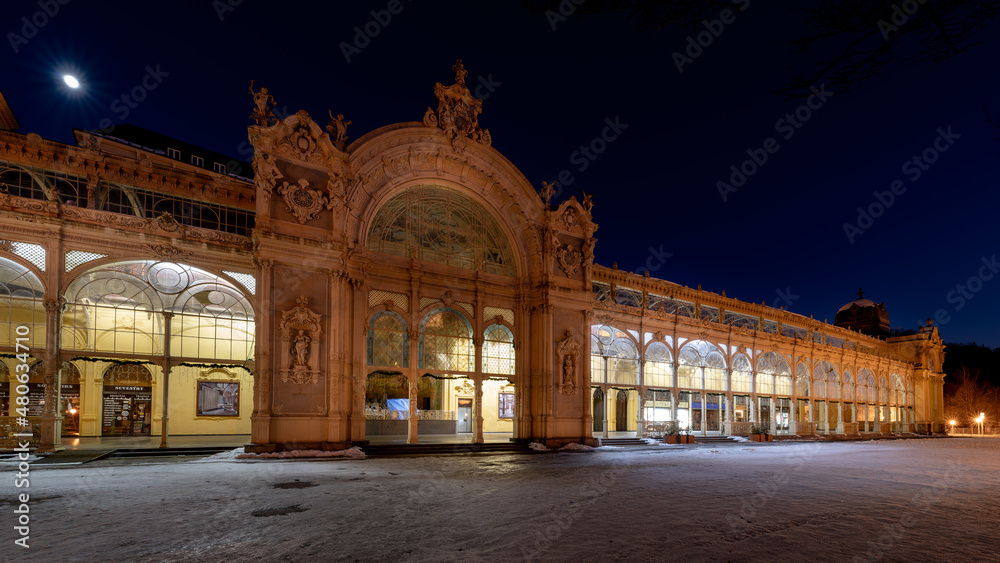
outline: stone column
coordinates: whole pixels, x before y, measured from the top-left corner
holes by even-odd
[[[475,372],[473,377],[474,381],[473,422],[474,425],[472,443],[484,443],[484,438],[483,434],[484,418],[482,412],[483,390],[483,355],[484,335],[480,332],[475,334],[473,340],[475,347]]]
[[[415,369],[410,371],[407,378],[408,384],[408,408],[407,441],[408,444],[419,444],[418,435],[419,418],[417,411],[418,386],[419,378]]]
[[[171,321],[174,313],[168,312],[163,312],[164,324],[164,353],[163,376],[163,409],[161,421],[161,439],[160,448],[164,448],[168,447],[169,394],[169,384],[171,368],[170,359]]]
[[[416,406],[417,396],[417,386],[419,379],[418,369],[419,363],[418,351],[419,335],[419,330],[415,328],[411,328],[408,333],[410,339],[409,350],[409,366],[407,379],[409,383],[409,419],[407,427],[408,431],[407,438],[407,443],[412,444],[418,444],[418,418]]]
[[[609,438],[609,419],[608,415],[609,411],[609,404],[611,400],[610,393],[610,388],[608,388],[603,390],[604,394],[603,409],[603,432],[602,437],[606,439]]]
[[[270,427],[273,375],[271,340],[272,333],[273,285],[273,261],[268,258],[255,258],[254,262],[256,273],[257,290],[255,298],[255,333],[254,390],[255,404],[251,417],[251,443],[258,445],[270,444]]]
[[[43,380],[45,387],[45,403],[43,413],[40,420],[40,442],[38,452],[54,452],[61,448],[60,436],[61,432],[60,424],[61,417],[57,410],[59,399],[59,372],[57,365],[59,346],[59,316],[62,306],[62,300],[47,297],[42,300],[46,313],[46,348],[44,352],[44,373]]]

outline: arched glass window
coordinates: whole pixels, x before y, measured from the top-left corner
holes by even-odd
[[[853,401],[855,397],[855,388],[852,374],[850,370],[845,370],[844,373],[842,391],[843,389],[843,401]]]
[[[810,398],[810,383],[811,383],[808,366],[804,362],[799,362],[796,367],[796,395],[801,398]]]
[[[638,350],[636,344],[628,333],[614,327],[606,326],[592,326],[592,381],[634,385],[638,384]],[[607,379],[602,380],[594,378],[595,361],[604,365],[600,369]]]
[[[646,350],[644,369],[644,379],[643,384],[648,386],[665,387],[673,387],[673,361],[671,352],[667,345],[662,342],[652,342]]]
[[[726,361],[717,347],[705,341],[695,340],[685,344],[679,352],[678,387],[694,389],[726,390]]]
[[[483,372],[488,374],[509,375],[514,375],[515,363],[514,336],[509,328],[501,324],[495,324],[486,328],[484,336],[483,363]]]
[[[731,386],[733,392],[738,392],[749,393],[752,389],[751,384],[752,368],[749,360],[744,354],[737,354],[733,359],[731,378]]]
[[[893,373],[890,377],[891,381],[890,398],[890,403],[897,405],[905,405],[905,387],[901,377],[897,374]]]
[[[516,268],[511,244],[493,215],[482,205],[470,197],[456,190],[439,186],[422,185],[411,187],[394,196],[381,207],[373,219],[368,234],[367,247],[374,252],[412,258],[429,262],[512,277],[516,276]]]
[[[878,396],[880,404],[887,404],[889,401],[889,391],[888,384],[887,380],[885,376],[880,376],[878,380],[878,389],[879,391]]]
[[[106,385],[117,385],[121,386],[130,385],[142,386],[147,387],[152,385],[152,375],[148,368],[139,364],[117,364],[108,368],[104,373],[103,380]]]
[[[870,369],[866,368],[859,368],[857,376],[857,393],[856,397],[859,402],[865,402],[873,404],[877,402],[877,390],[876,381],[874,376]]]
[[[836,367],[832,363],[825,361],[819,361],[814,368],[814,384],[813,393],[816,398],[826,398],[832,400],[837,400],[840,395],[840,381]]]
[[[399,314],[392,311],[379,311],[373,315],[370,321],[367,339],[367,364],[371,366],[394,367],[408,367],[409,341],[406,322]]]
[[[458,311],[448,308],[442,308],[431,312],[426,316],[421,324],[419,348],[420,368],[450,372],[474,372],[474,350],[471,325]]]
[[[757,394],[790,394],[791,388],[791,369],[785,357],[775,352],[766,352],[758,356],[757,363]],[[780,389],[776,392],[776,387]]]
[[[165,312],[172,313],[170,341],[172,357],[244,361],[253,356],[254,330],[254,313],[249,301],[235,285],[206,271],[190,266],[168,262],[128,261],[96,267],[77,277],[66,290],[67,307],[63,315],[62,347],[73,350],[144,355],[162,355],[164,351]]]
[[[43,305],[44,287],[38,277],[28,268],[15,261],[0,257],[0,318],[5,319],[0,329],[0,346],[15,346],[19,338],[27,336],[30,340],[21,340],[20,344],[28,346],[30,350],[44,350],[45,344],[46,313]],[[17,329],[21,326],[28,327],[28,335],[18,334]]]

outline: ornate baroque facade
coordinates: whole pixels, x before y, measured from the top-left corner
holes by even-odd
[[[595,231],[590,198],[553,203],[551,185],[536,191],[512,163],[490,146],[490,133],[477,124],[483,104],[470,95],[460,61],[451,86],[436,85],[437,108],[429,108],[421,121],[384,126],[349,143],[343,114],[323,128],[304,111],[277,120],[266,88],[254,93],[254,181],[189,165],[149,148],[138,148],[107,135],[77,131],[78,147],[0,131],[0,287],[0,299],[12,321],[0,338],[7,398],[15,396],[17,326],[30,326],[32,381],[45,406],[33,416],[44,448],[53,448],[61,427],[74,424],[78,434],[251,434],[251,449],[342,448],[383,433],[416,443],[422,433],[454,433],[478,442],[493,434],[557,445],[620,433],[655,434],[671,421],[698,433],[746,434],[754,422],[779,433],[927,432],[942,425],[943,346],[935,327],[883,340],[775,309],[594,264]]]

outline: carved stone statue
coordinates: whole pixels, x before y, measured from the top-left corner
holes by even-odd
[[[271,107],[276,105],[274,99],[268,92],[267,88],[263,87],[256,92],[253,91],[254,82],[252,79],[249,92],[253,97],[256,107],[251,116],[259,126],[268,126],[274,117]]]
[[[331,120],[325,129],[334,137],[334,141],[345,145],[348,139],[347,132],[347,125],[351,125],[352,121],[344,121],[344,114],[338,114],[335,118],[330,110],[329,113]]]
[[[294,341],[293,350],[292,350],[295,360],[292,367],[309,367],[308,364],[309,346],[312,339],[307,335],[306,335],[304,330],[300,329]]]
[[[557,350],[560,358],[561,376],[558,387],[561,394],[575,394],[577,389],[577,365],[581,347],[579,339],[577,339],[573,330],[567,330],[565,338],[559,344]]]
[[[459,59],[453,67],[455,74],[455,83],[447,87],[440,83],[435,83],[434,92],[439,104],[436,111],[428,109],[424,116],[423,123],[428,126],[436,126],[444,130],[448,138],[453,141],[456,137],[464,137],[487,145],[491,144],[491,137],[488,131],[480,128],[478,122],[478,116],[482,110],[482,100],[474,97],[464,82],[467,72]]]
[[[542,188],[540,192],[540,195],[545,205],[549,205],[552,199],[555,195],[555,187],[553,182],[542,181]]]
[[[576,372],[576,356],[572,355],[566,355],[564,358],[563,365],[562,384],[565,386],[571,386],[575,384],[574,380]]]

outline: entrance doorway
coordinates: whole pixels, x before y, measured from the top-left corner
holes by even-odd
[[[707,397],[705,414],[706,418],[706,432],[720,435],[724,429],[726,418],[726,408],[727,406],[725,394],[708,393]]]
[[[619,389],[616,397],[615,414],[615,427],[616,431],[621,432],[628,431],[628,392]]]
[[[771,432],[773,427],[772,418],[772,397],[758,397],[759,408],[757,421],[758,425],[762,426],[766,431]]]
[[[139,364],[121,364],[110,367],[104,374],[104,380],[102,410],[102,436],[149,436],[151,432],[152,406],[152,376],[148,369]]]
[[[457,407],[457,433],[470,433],[473,431],[472,418],[472,408],[473,400],[470,398],[458,398]]]
[[[603,423],[605,415],[604,394],[601,388],[595,387],[593,391],[592,405],[593,425],[593,432],[603,432],[604,428]]]

